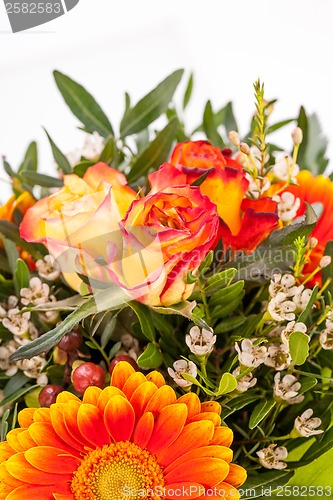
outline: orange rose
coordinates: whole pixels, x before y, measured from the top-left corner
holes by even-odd
[[[78,290],[81,280],[74,270],[86,266],[85,262],[97,257],[106,258],[106,242],[112,233],[119,232],[117,224],[124,216],[131,202],[136,199],[136,193],[126,185],[127,181],[124,175],[103,163],[99,163],[89,168],[82,179],[74,174],[64,176],[64,186],[54,194],[37,202],[33,207],[28,210],[20,227],[21,237],[31,242],[43,242],[47,247],[49,252],[57,259],[67,281],[72,288]]]
[[[214,246],[218,232],[219,220],[215,205],[200,193],[199,188],[182,185],[168,188],[149,194],[143,198],[133,202],[125,218],[119,224],[122,235],[121,245],[109,245],[109,266],[110,274],[115,282],[122,288],[127,290],[131,297],[148,305],[172,305],[188,298],[192,292],[195,285],[187,283],[187,275],[189,271],[195,273],[210,249]]]

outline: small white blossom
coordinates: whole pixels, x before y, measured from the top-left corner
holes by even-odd
[[[48,381],[46,373],[41,373],[41,371],[44,367],[46,365],[46,361],[44,357],[40,356],[36,356],[30,359],[24,359],[17,362],[18,368],[23,371],[24,374],[28,377],[36,379],[38,385],[46,385]]]
[[[21,300],[22,304],[26,306],[31,303],[36,306],[38,305],[47,303],[49,300],[49,295],[50,289],[48,284],[42,282],[39,277],[34,277],[30,279],[29,288],[22,288],[20,292],[21,296]]]
[[[269,287],[269,293],[272,298],[276,297],[277,293],[283,293],[287,297],[292,297],[297,293],[299,288],[296,284],[296,280],[292,274],[286,274],[282,275],[278,273],[272,276]]]
[[[321,347],[325,350],[333,350],[333,329],[331,328],[325,328],[320,334],[319,340]]]
[[[251,339],[253,340],[248,339],[244,339],[241,343],[241,348],[236,342],[235,347],[238,354],[238,358],[241,365],[248,367],[257,367],[264,362],[267,356],[267,350],[266,346],[254,345],[254,342],[258,339]]]
[[[308,437],[320,434],[324,432],[324,431],[316,428],[321,425],[322,422],[320,418],[311,418],[313,414],[313,409],[308,409],[303,412],[301,416],[298,416],[295,420],[294,426],[300,435],[304,437]]]
[[[291,362],[291,357],[288,345],[279,343],[271,343],[267,345],[268,352],[268,356],[264,362],[266,366],[273,367],[275,370],[280,371],[286,369],[290,366]]]
[[[135,361],[137,360],[139,352],[140,352],[139,344],[138,340],[129,333],[126,333],[121,335],[120,340],[122,344],[122,346],[118,352],[117,351],[117,355],[127,355],[133,359]]]
[[[279,470],[287,467],[287,463],[283,462],[288,456],[288,451],[284,446],[276,448],[277,444],[272,444],[267,447],[257,452],[259,459],[260,464],[264,467],[268,469],[275,469]]]
[[[296,177],[300,170],[298,165],[296,164],[293,165],[293,159],[288,155],[280,155],[275,159],[275,163],[273,166],[272,170],[275,176],[281,181],[287,181],[291,182],[296,183]]]
[[[214,347],[216,340],[216,335],[214,335],[212,331],[203,328],[202,330],[197,326],[195,326],[190,329],[189,334],[186,335],[186,343],[192,353],[199,356],[203,356],[211,353]]]
[[[277,372],[274,378],[274,385],[273,390],[276,397],[284,401],[289,404],[296,404],[301,402],[304,400],[304,396],[298,394],[301,387],[301,383],[299,383],[296,377],[290,374],[285,375],[281,381],[281,372]]]
[[[102,152],[104,148],[104,140],[95,130],[92,134],[86,134],[84,141],[83,147],[80,149],[78,148],[66,154],[66,156],[72,167],[79,163],[82,156],[88,160],[93,160],[98,159]]]
[[[246,194],[247,197],[253,199],[257,199],[261,197],[269,188],[271,184],[269,180],[270,179],[265,178],[263,181],[257,178],[255,178],[248,173],[245,174],[246,178],[249,182],[249,185]]]
[[[234,146],[238,147],[240,144],[240,137],[237,131],[230,131],[228,135],[228,137],[230,141]]]
[[[195,364],[191,361],[187,362],[186,360],[177,360],[173,365],[173,369],[168,367],[168,373],[173,379],[180,387],[187,388],[191,386],[192,382],[186,380],[182,377],[182,373],[187,373],[196,379],[197,375],[197,368]]]
[[[298,332],[307,333],[307,327],[304,323],[292,321],[287,324],[287,326],[282,330],[281,335],[281,339],[284,344],[288,344],[289,342],[289,338],[291,334],[292,333],[296,331]]]
[[[332,260],[330,256],[326,255],[322,257],[319,263],[319,266],[322,268],[324,268],[330,265]]]
[[[0,370],[4,371],[6,376],[12,376],[16,374],[18,370],[17,364],[15,363],[10,363],[9,361],[9,357],[17,350],[18,344],[13,340],[12,340],[3,345],[0,346]]]
[[[292,138],[294,144],[297,145],[301,144],[303,140],[303,132],[301,128],[299,127],[295,127],[291,134]]]
[[[302,284],[299,288],[299,292],[294,295],[293,300],[294,304],[295,304],[298,311],[303,311],[307,306],[309,302],[312,292],[312,290],[308,288],[304,289],[303,285]]]
[[[289,222],[293,220],[296,216],[298,210],[300,206],[300,198],[296,198],[293,193],[289,192],[285,192],[281,194],[281,196],[277,195],[273,196],[273,200],[277,202],[278,206],[278,215],[281,221],[285,222]]]
[[[250,372],[238,380],[237,386],[236,390],[239,392],[245,392],[256,384],[257,380],[258,379],[254,378],[252,372]],[[240,375],[241,371],[240,367],[237,367],[232,373],[233,377],[237,377]]]
[[[49,281],[54,281],[58,279],[60,275],[60,269],[58,264],[54,258],[54,257],[50,255],[47,255],[42,259],[37,260],[35,264],[36,266],[37,271],[40,277]]]
[[[294,312],[296,309],[296,305],[293,301],[287,300],[286,294],[279,292],[276,296],[271,299],[268,305],[268,311],[272,319],[280,322],[285,320],[290,321],[294,320],[295,316]]]
[[[13,309],[10,309],[7,313],[7,317],[2,320],[3,326],[9,330],[13,335],[17,335],[21,336],[25,335],[28,331],[29,327],[30,312],[20,313],[20,311],[17,307]]]

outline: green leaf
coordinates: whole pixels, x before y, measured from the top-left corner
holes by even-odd
[[[295,121],[295,119],[288,119],[281,121],[274,124],[268,127],[266,132],[267,134],[267,135],[272,133],[278,130],[288,124]]]
[[[215,122],[217,126],[222,125],[224,126],[226,133],[227,133],[233,130],[238,132],[238,128],[236,120],[234,116],[233,107],[233,105],[231,101],[230,101],[221,109],[216,113],[215,114]]]
[[[308,376],[310,377],[305,377],[301,379],[301,388],[299,392],[299,394],[303,394],[314,387],[318,382],[318,380],[314,377],[312,377]]]
[[[138,302],[134,301],[127,304],[134,311],[137,316],[139,320],[142,332],[149,341],[154,342],[156,338],[155,335],[155,330],[152,316],[149,309],[145,306]]]
[[[18,371],[15,375],[11,377],[4,388],[4,396],[7,397],[11,396],[14,393],[20,389],[30,380],[22,371]]]
[[[95,161],[85,160],[79,163],[74,167],[73,172],[75,174],[82,178],[86,172],[89,167],[95,164]]]
[[[313,290],[309,300],[306,307],[299,316],[297,321],[300,322],[305,322],[312,310],[314,304],[316,300],[318,292],[318,286],[316,285]]]
[[[237,273],[237,269],[233,268],[230,268],[226,270],[216,274],[209,278],[207,281],[204,289],[206,294],[210,294],[209,293],[214,291],[219,288],[227,286],[230,281],[234,278]]]
[[[115,139],[113,136],[109,136],[105,142],[103,151],[102,152],[99,158],[99,161],[109,164],[115,159],[117,153],[117,149]]]
[[[221,417],[223,420],[236,411],[237,411],[254,402],[258,401],[258,395],[256,394],[246,393],[248,394],[242,394],[234,398],[230,401],[224,405],[223,404]]]
[[[245,291],[242,291],[235,299],[231,300],[224,304],[218,305],[213,309],[211,317],[213,319],[222,318],[226,317],[237,309],[238,306],[240,305],[245,294]]]
[[[214,327],[214,333],[216,334],[220,334],[235,330],[244,324],[247,318],[240,316],[236,317],[224,319],[221,323]]]
[[[65,174],[69,174],[72,172],[72,168],[67,158],[60,150],[56,145],[45,128],[44,129],[44,130],[48,138],[49,142],[51,146],[53,157],[55,161],[58,166],[62,171]]]
[[[6,253],[10,269],[12,274],[15,275],[16,269],[16,264],[17,260],[19,257],[19,255],[16,244],[11,240],[6,237],[3,236],[2,241],[5,248]],[[19,292],[19,291],[16,286],[17,291]],[[1,225],[0,227],[0,232],[1,230]]]
[[[243,290],[245,282],[242,279],[214,293],[211,298],[209,302],[209,307],[214,307],[218,305],[222,306],[226,303],[229,303],[239,297]]]
[[[294,471],[278,470],[273,470],[275,471],[266,472],[255,475],[249,476],[246,482],[242,486],[239,490],[242,500],[246,499],[248,500],[258,498],[266,498],[267,495],[263,495],[266,490],[269,497],[271,496],[274,491],[288,483],[292,478],[294,474]]]
[[[132,166],[129,174],[128,175],[128,182],[133,182],[141,176],[145,174],[151,169],[156,169],[167,159],[170,152],[173,141],[174,140],[177,128],[177,120],[173,120],[160,132],[157,135],[153,141],[148,146],[137,158]]]
[[[183,75],[183,70],[177,70],[160,83],[157,87],[142,99],[132,108],[125,113],[120,126],[121,139],[122,138],[141,131],[158,118],[161,114],[165,112]]]
[[[206,135],[208,139],[213,145],[222,148],[226,147],[217,129],[217,125],[215,122],[215,116],[213,111],[212,106],[210,101],[208,101],[205,108],[204,112],[203,121],[203,128]]]
[[[151,306],[150,308],[154,311],[160,314],[173,315],[180,315],[185,317],[196,324],[198,327],[209,329],[209,327],[205,321],[194,314],[193,311],[196,306],[196,302],[194,301],[190,302],[188,301],[184,301],[178,304],[166,307],[158,306]]]
[[[295,365],[300,365],[304,364],[309,354],[309,337],[306,333],[295,331],[290,334],[289,341],[289,347],[292,360]]]
[[[194,78],[193,73],[191,73],[187,84],[183,100],[183,109],[185,110],[191,98],[193,89]]]
[[[160,366],[163,360],[163,358],[160,350],[156,344],[148,343],[147,347],[137,360],[138,365],[144,368],[156,368]]]
[[[24,395],[33,390],[39,387],[38,385],[31,385],[33,386],[24,387],[11,394],[11,395],[3,399],[0,403],[0,407],[5,405],[10,404],[16,401]]]
[[[333,449],[331,449],[318,458],[316,460],[305,466],[297,469],[293,478],[288,484],[290,487],[294,486],[312,487],[312,491],[316,492],[316,487],[324,487],[324,494],[320,498],[332,498],[330,494],[325,496],[325,491],[325,487],[330,487],[332,486],[333,468]],[[319,499],[320,496],[311,496],[311,498]],[[308,490],[308,496],[310,497],[311,490]],[[329,488],[327,488],[326,492],[329,493]]]
[[[15,173],[9,163],[5,159],[5,157],[2,158],[3,162],[3,167],[8,176],[12,178],[15,178],[17,174]]]
[[[57,85],[66,103],[74,114],[84,125],[87,131],[91,133],[97,131],[101,136],[106,137],[110,135],[114,135],[113,129],[109,120],[99,105],[95,100],[84,88],[69,77],[58,71],[54,71],[54,77]]]
[[[15,275],[15,281],[19,291],[20,289],[29,287],[30,278],[30,274],[29,269],[25,261],[19,258],[17,261]]]
[[[32,142],[28,147],[24,158],[22,163],[19,168],[18,173],[22,173],[22,172],[27,170],[31,171],[36,172],[38,167],[38,155],[37,146],[36,142]]]
[[[307,115],[303,106],[302,105],[298,119],[298,125],[303,131],[303,140],[300,146],[298,156],[298,163],[303,166],[301,168],[310,170],[314,175],[318,175],[324,172],[327,166],[328,161],[325,155],[328,143],[327,138],[323,136],[319,120],[316,114]]]
[[[251,430],[258,426],[261,421],[266,417],[275,405],[277,403],[273,400],[269,400],[265,399],[264,400],[258,403],[255,407],[250,417],[249,423],[249,427]]]
[[[33,186],[36,185],[49,188],[56,187],[62,187],[63,185],[63,181],[62,179],[58,179],[47,175],[27,170],[26,170],[22,172],[21,177],[31,185]]]
[[[313,462],[315,460],[325,453],[333,448],[333,426],[329,430],[324,433],[323,437],[319,441],[315,441],[311,446],[303,458],[309,463]]]
[[[235,390],[237,386],[237,381],[236,379],[232,374],[228,373],[224,373],[221,378],[219,384],[218,390],[217,392],[217,396],[220,396],[231,392]]]

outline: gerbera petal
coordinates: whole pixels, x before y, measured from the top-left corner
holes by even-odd
[[[31,436],[29,430],[22,430],[24,431],[18,434],[17,433],[17,437],[18,441],[24,450],[28,450],[28,449],[36,446],[37,445]]]
[[[138,419],[143,413],[148,403],[152,397],[158,390],[155,384],[151,382],[145,382],[137,388],[130,399],[130,402],[134,410]]]
[[[23,410],[19,412],[18,417],[18,422],[21,428],[28,428],[34,421],[34,415],[37,409],[33,408],[24,408]]]
[[[135,421],[135,413],[131,404],[126,399],[121,396],[115,395],[108,403],[104,412],[104,421],[107,429],[112,438],[116,442],[129,440],[133,432]]]
[[[98,405],[98,401],[100,396],[101,396],[102,391],[103,390],[98,387],[94,386],[89,386],[86,390],[83,396],[83,403],[87,403],[96,406]]]
[[[27,460],[22,452],[10,457],[6,463],[6,467],[9,473],[14,477],[26,483],[33,484],[52,485],[58,482],[69,482],[72,478],[72,474],[54,474],[42,471],[32,466]]]
[[[246,480],[247,476],[247,474],[244,468],[236,464],[230,464],[230,468],[228,476],[225,478],[225,482],[237,488],[243,484]]]
[[[212,421],[215,427],[220,426],[221,424],[221,418],[218,414],[214,412],[209,411],[207,412],[200,413],[196,415],[195,415],[190,419],[188,421],[189,423],[202,420],[208,420]]]
[[[186,404],[186,405],[188,409],[188,420],[194,416],[195,415],[199,414],[201,410],[201,405],[199,397],[195,394],[191,392],[186,394],[177,399],[177,404],[181,403]]]
[[[97,405],[99,409],[103,412],[104,412],[105,408],[110,400],[113,396],[117,395],[121,396],[125,398],[125,396],[121,390],[115,387],[110,386],[103,389],[99,397]]]
[[[79,458],[65,454],[63,450],[49,446],[44,446],[40,447],[36,447],[26,451],[24,454],[25,459],[34,467],[40,471],[47,472],[54,474],[69,474],[77,469],[81,462]]]
[[[209,401],[201,403],[201,412],[214,412],[218,414],[219,416],[221,413],[221,406],[218,402],[214,401]]]
[[[180,434],[185,424],[187,416],[187,406],[183,404],[173,404],[162,409],[156,420],[152,436],[147,446],[148,451],[153,454],[157,453],[162,449],[172,444]]]
[[[172,483],[165,486],[165,494],[167,500],[172,500],[189,498],[196,499],[200,496],[202,499],[201,492],[204,493],[205,489],[201,484],[192,482],[178,482],[176,483]]]
[[[221,492],[226,500],[238,500],[240,499],[240,495],[237,489],[231,485],[226,482],[223,481],[217,485],[216,488],[219,492]]]
[[[56,401],[58,403],[66,403],[73,400],[78,402],[81,403],[81,401],[78,397],[71,393],[67,391],[62,391],[62,392],[58,394]]]
[[[233,453],[231,449],[226,447],[217,445],[213,446],[203,446],[205,447],[196,448],[183,454],[176,460],[171,463],[164,471],[165,474],[182,464],[187,467],[186,463],[194,459],[199,458],[218,458],[225,461],[230,464],[233,456]]]
[[[24,429],[17,428],[12,430],[7,434],[6,438],[8,443],[16,452],[20,452],[25,451],[25,449],[20,443],[18,440],[17,436],[26,430]]]
[[[152,412],[155,417],[165,407],[172,404],[176,401],[176,395],[174,391],[170,386],[164,385],[157,390],[153,395],[149,401],[145,409],[146,412]]]
[[[31,436],[38,446],[51,446],[62,449],[65,452],[67,452],[76,456],[80,456],[80,451],[76,448],[72,447],[69,443],[65,442],[55,431],[52,424],[45,422],[36,422],[30,426],[29,431]]]
[[[208,445],[214,434],[214,424],[210,421],[206,420],[187,424],[184,428],[182,432],[177,439],[172,445],[161,450],[157,455],[159,463],[163,466],[166,467],[174,461],[184,453],[197,448]]]
[[[53,496],[55,500],[74,500],[74,495],[72,494],[67,494],[69,495],[63,494],[59,494],[53,493]]]
[[[147,381],[150,381],[154,383],[158,388],[163,386],[166,385],[165,379],[161,373],[157,371],[151,371],[146,377]]]
[[[139,386],[145,382],[146,382],[146,377],[140,372],[134,372],[128,379],[124,385],[122,390],[126,397],[130,400],[130,399],[132,395]]]
[[[104,424],[104,416],[103,412],[96,407],[90,404],[82,404],[79,409],[77,417],[78,428],[80,432],[89,442],[97,447],[101,447],[105,445],[110,443],[110,436]]]
[[[51,423],[51,417],[50,408],[39,408],[41,409],[37,409],[34,414],[34,422],[46,422]]]
[[[112,372],[110,385],[114,386],[120,389],[121,391],[127,380],[135,371],[133,367],[128,363],[124,361],[121,361],[117,363]]]
[[[233,432],[230,428],[223,426],[219,427],[216,427],[215,430],[214,435],[210,443],[212,445],[214,444],[221,445],[229,447],[232,443],[233,439]]]
[[[169,473],[165,475],[165,480],[166,484],[183,481],[190,482],[192,481],[199,482],[206,487],[212,488],[228,475],[229,471],[229,464],[223,460],[216,458],[196,458],[187,462],[185,467],[181,465],[172,469]]]
[[[69,400],[67,404],[61,405],[61,409],[66,428],[73,438],[84,446],[92,447],[90,441],[83,436],[80,431],[78,425],[78,413],[82,403],[74,400]]]
[[[0,463],[5,462],[8,458],[14,454],[15,454],[15,450],[6,442],[0,442]]]
[[[81,443],[74,439],[67,429],[64,421],[63,414],[61,410],[61,405],[55,404],[51,406],[51,414],[52,426],[59,437],[65,442],[75,449],[84,452],[84,447]]]
[[[154,415],[150,412],[145,412],[141,417],[137,423],[132,438],[132,442],[143,448],[145,448],[151,437],[154,427]]]
[[[19,480],[10,475],[7,470],[5,463],[1,463],[3,464],[0,464],[0,482],[12,487],[12,488],[16,488],[22,485],[22,481]]]
[[[59,484],[47,486],[42,485],[28,484],[29,485],[24,485],[11,492],[6,498],[6,500],[27,500],[27,498],[32,498],[35,500],[53,500],[55,497],[54,492],[63,490],[64,492],[68,491],[67,496],[69,493],[69,487],[65,484],[62,488]],[[67,497],[71,500],[74,500],[74,495]]]

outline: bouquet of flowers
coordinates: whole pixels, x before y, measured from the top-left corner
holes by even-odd
[[[255,107],[248,133],[240,139],[231,101],[216,112],[208,100],[199,126],[189,133],[184,118],[193,88],[192,74],[184,87],[182,103],[172,98],[184,74],[178,69],[135,105],[125,93],[125,110],[118,131],[89,92],[67,76],[55,70],[55,80],[64,100],[80,122],[85,138],[83,148],[65,155],[46,131],[58,172],[55,176],[38,173],[37,143],[30,143],[21,165],[14,169],[5,158],[2,164],[12,183],[13,196],[0,207],[0,345],[1,455],[0,499],[25,500],[28,496],[48,500],[79,500],[209,498],[214,499],[261,498],[273,495],[331,497],[333,465],[332,389],[333,351],[333,225],[333,182],[324,173],[328,163],[325,153],[327,143],[315,114],[309,116],[302,107],[297,118],[273,122],[275,100],[266,100],[261,82],[254,83]],[[270,141],[273,133],[285,126],[292,127],[289,153]]]

